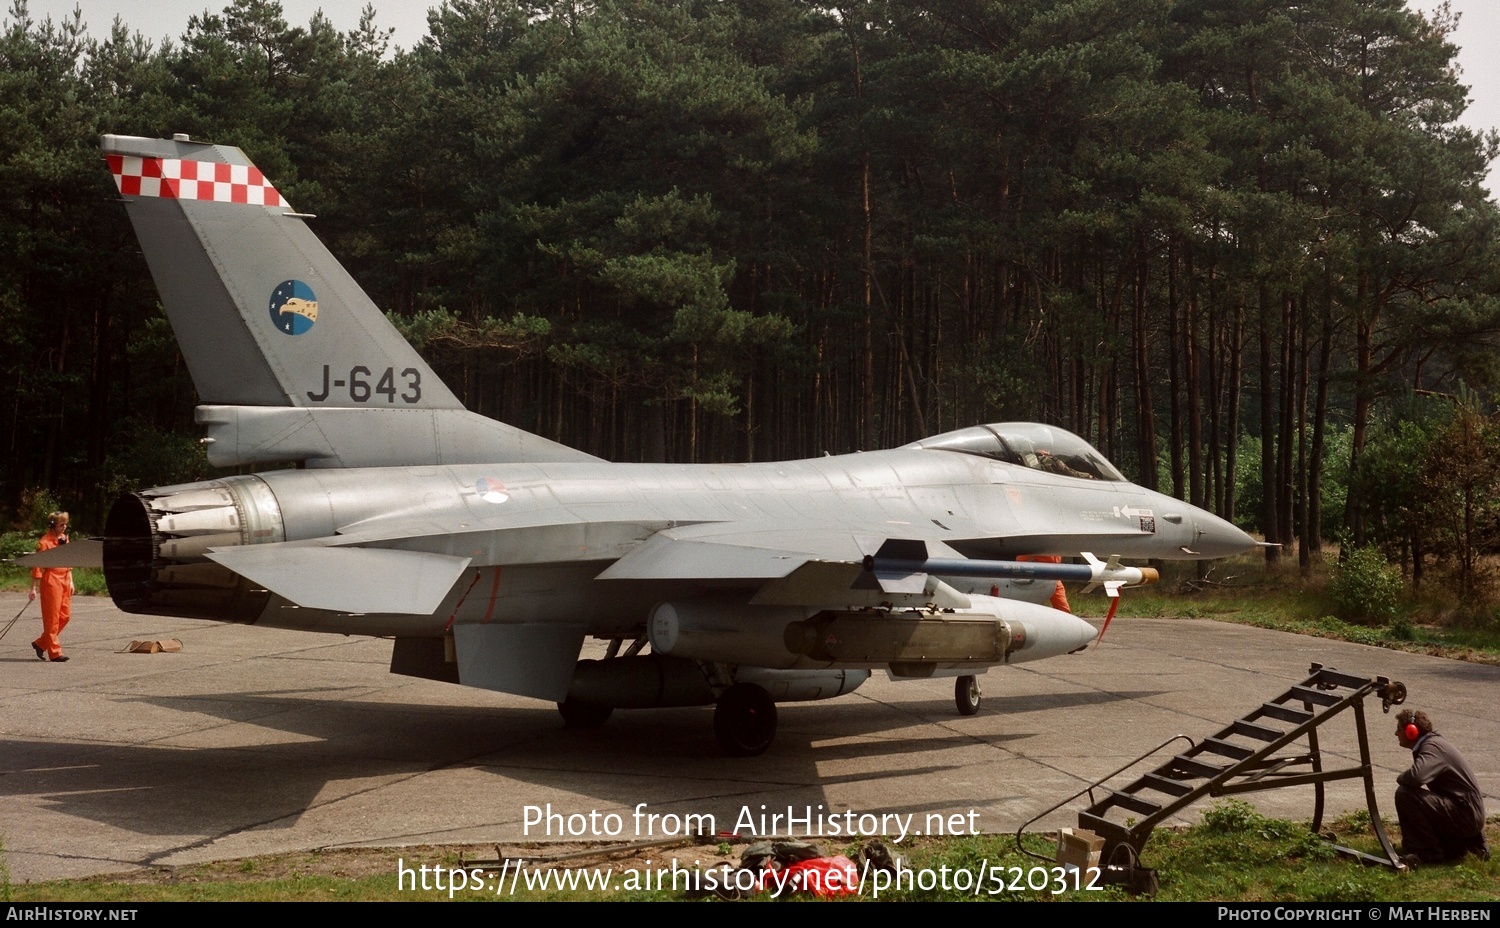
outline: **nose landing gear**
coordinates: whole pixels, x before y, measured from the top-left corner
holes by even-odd
[[[959,715],[970,716],[977,714],[981,704],[982,693],[976,675],[965,675],[955,678],[955,702]]]

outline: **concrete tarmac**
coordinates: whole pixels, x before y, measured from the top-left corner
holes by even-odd
[[[561,832],[583,826],[586,838],[636,841],[682,828],[688,815],[713,816],[718,830],[774,824],[760,814],[833,815],[886,816],[880,831],[924,830],[929,822],[990,832],[1010,832],[1047,807],[1177,733],[1203,738],[1304,678],[1313,661],[1354,674],[1400,680],[1472,762],[1491,813],[1500,812],[1500,669],[1203,620],[1123,619],[1098,650],[997,670],[982,677],[985,703],[976,717],[957,715],[950,679],[893,683],[881,673],[854,694],[829,701],[781,705],[778,742],[761,758],[728,759],[713,742],[711,708],[621,711],[599,730],[567,731],[549,703],[388,674],[389,642],[122,614],[106,598],[78,597],[63,639],[70,663],[39,663],[28,644],[41,628],[35,604],[0,644],[0,852],[12,881],[37,881],[311,848],[578,840]],[[1390,817],[1395,777],[1410,761],[1393,736],[1394,722],[1372,699],[1366,708],[1380,810]],[[1353,766],[1358,756],[1351,713],[1322,729],[1325,765]],[[1304,819],[1312,815],[1311,787],[1248,796],[1266,813]],[[1329,816],[1365,807],[1361,780],[1330,785]],[[180,654],[120,654],[131,639],[181,639]],[[20,594],[0,594],[0,613],[7,621],[26,601]],[[1052,826],[1076,823],[1077,802],[1043,821]]]

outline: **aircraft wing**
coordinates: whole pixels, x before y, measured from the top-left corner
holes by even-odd
[[[924,537],[920,526],[893,526],[891,535],[873,535],[853,530],[747,521],[725,521],[679,524],[628,519],[585,521],[567,513],[534,511],[491,520],[469,518],[459,526],[440,518],[399,520],[349,526],[328,537],[279,544],[284,549],[325,546],[415,550],[469,557],[474,567],[610,562],[598,580],[661,580],[750,581],[784,577],[809,560],[860,564],[865,556],[874,554],[889,536],[924,540],[934,557],[961,557],[961,553],[938,538]]]
[[[847,532],[732,522],[700,524],[653,531],[650,526],[623,523],[607,545],[571,545],[577,530],[600,531],[600,526],[527,525],[505,530],[415,533],[409,524],[390,535],[360,532],[285,543],[213,548],[205,556],[302,607],[349,613],[433,614],[467,567],[575,561],[614,561],[596,577],[606,581],[680,581],[691,586],[752,588],[755,604],[843,607],[891,603],[914,606],[932,603],[951,608],[967,608],[969,598],[921,572],[871,577],[863,563],[886,539]],[[933,557],[960,557],[942,542],[928,540],[927,549]],[[443,550],[413,550],[399,545],[417,541]],[[475,536],[489,534],[488,545],[474,547]],[[467,547],[469,555],[451,553]]]
[[[598,576],[603,580],[651,580],[766,579],[784,577],[811,559],[857,563],[865,555],[856,537],[848,532],[813,533],[770,528],[747,528],[734,523],[716,523],[660,530]]]
[[[863,564],[885,542],[883,538],[844,532],[735,523],[707,523],[660,531],[598,575],[599,580],[674,580],[712,584],[762,580],[751,602],[757,605],[858,606],[891,603],[916,606],[932,603],[949,608],[968,608],[970,599],[936,578],[917,573],[871,578]],[[958,557],[957,553],[940,542],[927,541],[927,549],[936,556]]]
[[[639,579],[768,579],[786,577],[807,562],[816,561],[858,565],[878,550],[885,537],[847,531],[766,525],[762,523],[716,522],[660,530],[598,576],[601,580]],[[928,549],[936,556],[955,557],[959,554],[941,542],[927,540]]]

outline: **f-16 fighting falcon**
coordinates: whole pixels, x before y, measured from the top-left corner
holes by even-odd
[[[210,462],[224,467],[294,462],[300,467],[144,490],[117,499],[98,547],[110,594],[121,610],[394,639],[391,671],[555,701],[569,726],[601,725],[615,708],[715,705],[716,739],[732,755],[758,755],[774,740],[777,702],[828,698],[851,692],[876,669],[903,678],[953,677],[960,712],[978,709],[977,675],[992,667],[1078,652],[1097,636],[1090,623],[1043,605],[1059,580],[1081,580],[1110,592],[1155,579],[1154,570],[1120,564],[1127,558],[1217,558],[1255,547],[1251,537],[1206,511],[1129,483],[1096,449],[1069,432],[1034,423],[983,424],[888,450],[776,463],[701,465],[611,463],[466,410],[240,149],[191,141],[104,136],[102,147],[196,386]],[[588,636],[611,642],[603,660],[578,659]],[[1016,562],[1022,554],[1078,557],[1083,563]]]

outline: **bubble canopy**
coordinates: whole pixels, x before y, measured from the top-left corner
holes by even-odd
[[[1035,423],[999,423],[972,427],[946,433],[909,444],[904,448],[950,451],[980,456],[1044,472],[1082,479],[1125,482],[1126,478],[1097,450],[1077,435],[1062,429]]]

